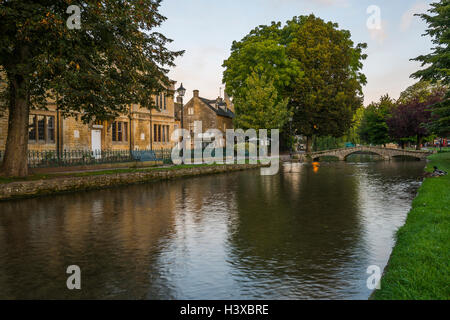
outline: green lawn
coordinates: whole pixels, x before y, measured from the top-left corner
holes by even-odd
[[[425,179],[419,191],[418,195],[414,200],[405,225],[397,231],[397,242],[392,253],[387,267],[381,281],[381,289],[374,292],[372,298],[379,300],[384,299],[396,300],[401,299],[450,299],[450,175],[441,177]],[[430,161],[426,170],[431,172],[434,165],[443,170],[450,172],[450,152],[442,152],[429,157]]]

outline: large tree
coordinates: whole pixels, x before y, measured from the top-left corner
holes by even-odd
[[[241,88],[241,92],[233,101],[235,108],[236,116],[234,120],[236,127],[246,129],[252,128],[256,130],[263,129],[282,128],[289,118],[290,113],[287,107],[288,103],[287,98],[280,97],[274,85],[273,80],[269,80],[265,75],[260,75],[254,72],[247,79]]]
[[[166,68],[174,65],[173,60],[182,53],[169,51],[166,46],[171,40],[152,30],[160,25],[165,19],[158,11],[160,0],[120,1],[5,0],[0,3],[0,65],[3,72],[1,77],[6,85],[9,117],[6,151],[2,167],[2,173],[9,176],[23,176],[27,174],[28,120],[30,108],[45,108],[48,99],[55,99],[59,110],[65,115],[81,114],[85,122],[95,119],[110,119],[127,110],[127,104],[138,103],[146,107],[153,107],[151,96],[165,90],[169,84]],[[70,5],[77,5],[73,10],[80,9],[80,28],[69,28],[71,14],[66,13]]]
[[[386,121],[395,106],[395,101],[386,94],[380,98],[379,102],[373,102],[365,108],[363,114],[361,122],[359,129],[359,133],[362,140],[367,143],[375,145],[383,145],[391,141],[389,133],[389,129]]]
[[[240,41],[233,43],[230,57],[222,64],[225,68],[223,79],[229,94],[237,98],[246,90],[245,81],[253,72],[271,79],[280,97],[289,99],[289,107],[293,112],[293,125],[297,132],[308,137],[308,153],[311,149],[312,134],[342,136],[350,128],[355,111],[362,103],[361,85],[367,81],[360,71],[365,55],[361,53],[366,44],[354,45],[350,38],[350,32],[338,29],[337,24],[327,23],[311,15],[295,17],[283,26],[279,23],[273,23],[269,26],[258,26]]]
[[[303,77],[296,78],[290,87],[290,105],[293,109],[294,115],[294,125],[301,133],[307,137],[307,152],[311,152],[312,135],[338,137],[344,135],[351,126],[355,112],[362,104],[362,85],[366,83],[366,78],[360,71],[362,67],[362,62],[367,56],[361,52],[367,46],[363,44],[354,45],[349,31],[338,29],[338,25],[311,15],[307,17],[296,17],[287,24],[293,31],[291,37],[292,41],[287,45],[288,56],[299,63],[301,69],[304,73]]]
[[[447,90],[450,85],[450,50],[449,46],[450,42],[450,0],[442,0],[431,4],[431,9],[427,13],[418,15],[429,24],[425,34],[431,37],[432,41],[435,46],[429,54],[419,56],[412,60],[420,61],[425,68],[414,73],[412,77],[433,82],[441,81],[447,88],[446,98],[441,102],[431,106],[433,117],[429,127],[433,132],[442,136],[450,134],[450,91]]]
[[[424,100],[417,98],[400,102],[398,106],[393,109],[391,115],[387,120],[387,124],[389,128],[390,135],[399,141],[404,146],[402,142],[406,139],[411,138],[416,138],[416,149],[420,150],[423,138],[431,134],[429,128],[429,124],[432,120],[432,113],[429,107],[442,101],[443,97],[443,92],[436,91]]]

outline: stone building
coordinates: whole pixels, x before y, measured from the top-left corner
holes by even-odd
[[[210,129],[219,129],[223,134],[225,136],[226,129],[233,129],[234,107],[230,99],[225,95],[224,99],[220,97],[214,100],[204,98],[199,96],[199,90],[194,90],[192,99],[185,104],[183,108],[183,128],[189,130],[193,136],[196,121],[202,121],[202,131],[203,133]],[[177,107],[177,119],[181,119],[181,108]]]
[[[111,121],[93,121],[88,124],[83,123],[79,118],[75,117],[64,118],[57,109],[56,103],[49,101],[47,110],[31,110],[29,118],[29,150],[34,151],[93,150],[118,150],[169,149],[174,145],[170,140],[170,136],[176,127],[174,101],[173,97],[163,93],[154,98],[158,109],[148,110],[135,104],[131,105],[128,113],[122,115]],[[8,113],[4,112],[0,117],[0,151],[5,149],[8,126]]]

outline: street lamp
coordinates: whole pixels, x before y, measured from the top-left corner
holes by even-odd
[[[183,111],[184,107],[183,106],[183,98],[185,94],[186,90],[183,86],[182,82],[180,86],[177,90],[178,96],[182,99],[180,100],[181,104],[181,127],[183,130],[183,117],[184,119]]]
[[[181,109],[181,128],[183,131],[184,127],[184,113],[183,98],[185,94],[186,90],[183,86],[182,82],[180,86],[177,90],[176,90],[178,94],[178,97],[180,97]],[[183,133],[182,142],[183,158],[185,157],[184,152],[184,147],[185,143],[184,139],[184,135]],[[181,132],[183,132],[182,130]]]

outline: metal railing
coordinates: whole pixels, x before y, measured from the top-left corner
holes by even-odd
[[[92,165],[110,163],[118,163],[138,161],[140,160],[134,156],[133,151],[127,150],[97,150],[93,151],[87,150],[64,150],[60,152],[54,151],[40,151],[28,150],[28,166],[32,168],[59,167],[77,166]],[[166,164],[171,164],[171,149],[160,149],[158,150],[151,150],[155,156],[154,161],[161,161]],[[0,149],[0,164],[3,159],[5,151]]]
[[[33,168],[61,167],[80,166],[113,163],[119,163],[141,161],[152,161],[161,162],[164,164],[172,164],[172,149],[147,149],[131,150],[125,150],[65,150],[58,152],[55,150],[40,151],[28,150],[28,167]],[[4,150],[0,150],[0,163],[2,162],[5,152]],[[226,148],[222,148],[222,157],[226,160]],[[191,160],[194,161],[195,150],[189,150],[191,153]],[[245,158],[249,158],[249,151],[245,149]],[[215,150],[212,150],[211,157],[215,157]],[[233,150],[236,157],[238,151]],[[205,151],[202,147],[201,154]]]

